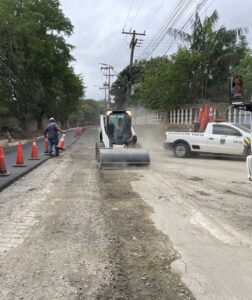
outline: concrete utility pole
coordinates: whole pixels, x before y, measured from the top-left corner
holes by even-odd
[[[110,94],[111,82],[111,77],[116,76],[113,74],[111,74],[111,70],[113,70],[113,67],[109,65],[105,64],[102,63],[103,67],[102,65],[101,70],[105,70],[107,72],[103,75],[107,77],[108,77],[108,101],[107,108],[110,108],[111,98]]]
[[[128,82],[128,87],[127,92],[128,96],[128,100],[130,99],[132,86],[132,75],[134,52],[136,46],[138,42],[138,38],[137,40],[136,36],[145,36],[145,32],[143,33],[138,33],[133,30],[133,32],[125,32],[123,29],[122,33],[124,34],[128,34],[132,35],[132,38],[130,44],[131,51],[130,60],[130,72]]]
[[[103,90],[104,90],[105,94],[105,102],[107,106],[108,109],[109,107],[108,108],[107,96],[107,92],[108,86],[104,84],[104,87],[101,87],[98,89]]]

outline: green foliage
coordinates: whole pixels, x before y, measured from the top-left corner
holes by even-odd
[[[135,83],[136,85],[137,79],[141,73],[142,66],[138,63],[136,62],[132,68],[131,72],[129,66],[128,66],[119,74],[117,79],[112,85],[110,93],[114,97],[115,105],[115,109],[122,110],[126,107],[134,102],[135,100],[134,96],[129,99],[128,94],[128,90],[129,86],[130,76],[132,77],[131,80],[133,88]]]
[[[135,98],[138,98],[140,103],[146,107],[151,109],[155,109],[158,107],[165,108],[170,99],[169,96],[170,89],[168,89],[170,82],[169,73],[170,75],[171,62],[166,58],[157,58],[149,61],[143,62],[144,68],[140,77],[137,83],[136,92]]]
[[[252,52],[248,51],[243,59],[241,59],[240,64],[233,69],[232,71],[233,75],[242,75],[243,77],[243,86],[244,100],[245,98],[247,102],[250,102],[252,93],[252,58],[251,53]]]
[[[229,30],[222,26],[215,30],[215,28],[219,18],[217,11],[214,11],[212,15],[205,18],[202,22],[197,12],[192,29],[192,34],[190,35],[174,30],[181,39],[183,41],[187,41],[189,48],[192,64],[187,78],[191,87],[189,91],[188,96],[191,102],[196,102],[209,100],[218,101],[228,100],[227,85],[227,80],[230,75],[230,70],[239,64],[240,59],[243,58],[247,50],[246,35],[246,29],[241,28],[231,29]],[[180,51],[174,56],[175,60],[179,59]],[[190,73],[194,74],[191,77]]]
[[[0,85],[1,89],[0,96],[0,107],[3,107],[16,116],[24,126],[31,119],[36,119],[40,125],[43,115],[60,116],[61,124],[66,124],[69,115],[78,107],[77,103],[83,95],[84,89],[82,81],[80,77],[76,75],[70,65],[73,58],[70,53],[73,47],[67,44],[64,37],[72,34],[73,27],[69,19],[66,18],[60,8],[60,1],[56,0],[0,0]]]
[[[195,16],[191,34],[172,28],[168,30],[169,34],[179,38],[187,45],[178,48],[177,52],[169,57],[160,57],[154,58],[148,61],[141,61],[137,63],[139,70],[135,75],[134,81],[135,87],[135,94],[131,98],[135,104],[140,103],[146,107],[151,109],[164,110],[189,103],[198,103],[211,100],[217,102],[228,101],[229,94],[227,84],[229,76],[235,71],[240,71],[241,75],[245,74],[250,79],[249,69],[251,56],[248,52],[246,38],[246,29],[238,28],[229,30],[222,26],[216,29],[217,23],[219,18],[218,14],[215,10],[212,15],[201,20],[197,12]],[[117,102],[122,104],[125,100],[127,82],[127,68],[119,74],[117,81],[113,85],[113,94]],[[239,65],[241,69],[236,69]]]
[[[141,79],[139,77],[138,87],[136,91],[136,97],[139,98],[141,104],[148,108],[153,109],[165,110],[169,108],[175,108],[182,104],[190,103],[197,100],[197,92],[198,88],[197,83],[197,74],[191,70],[197,69],[201,58],[200,54],[196,51],[193,56],[190,50],[184,48],[180,48],[175,56],[174,54],[170,59],[165,57],[152,59],[145,63],[145,69],[142,73]]]
[[[93,125],[99,125],[100,121],[100,116],[102,113],[103,115],[106,110],[106,105],[105,101],[96,101],[91,99],[82,101],[79,104],[79,109],[74,113],[70,116],[70,125],[74,127],[74,126]]]
[[[111,95],[114,96],[115,106],[119,109],[121,109],[125,104],[127,100],[127,93],[129,78],[129,67],[128,67],[123,70],[123,71],[119,73],[117,80],[112,84],[110,92]]]

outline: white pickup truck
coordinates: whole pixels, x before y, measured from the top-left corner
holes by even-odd
[[[208,123],[204,132],[182,132],[166,131],[164,138],[164,148],[173,150],[175,156],[181,158],[186,157],[194,153],[209,153],[219,155],[231,155],[246,156],[251,153],[250,139],[251,135],[251,131],[247,127],[240,125],[232,123],[224,122],[212,122]]]

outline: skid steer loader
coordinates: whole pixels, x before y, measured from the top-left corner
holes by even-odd
[[[150,164],[150,158],[148,152],[142,149],[140,150],[141,146],[137,141],[137,137],[134,130],[131,125],[131,111],[107,111],[105,114],[100,116],[100,127],[99,140],[96,144],[96,157],[98,164],[100,168],[113,167],[134,165],[136,166],[143,165],[145,166]]]

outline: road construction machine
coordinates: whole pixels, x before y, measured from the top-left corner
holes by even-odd
[[[107,111],[105,114],[100,116],[100,127],[99,140],[96,144],[95,150],[96,156],[97,161],[100,168],[106,168],[122,166],[132,166],[130,165],[139,166],[146,166],[150,164],[150,159],[149,154],[146,150],[142,149],[140,144],[138,143],[136,134],[132,126],[132,120],[130,111]]]

